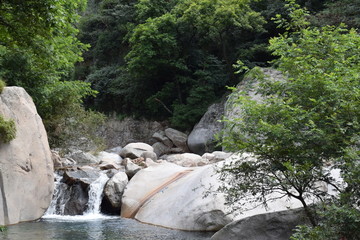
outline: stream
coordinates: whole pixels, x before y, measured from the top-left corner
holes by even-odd
[[[60,181],[60,177],[56,176],[54,196],[50,206],[42,218],[36,221],[9,226],[4,232],[0,232],[0,239],[5,240],[114,240],[170,240],[195,240],[210,239],[214,232],[191,232],[169,229],[141,223],[133,219],[123,218],[116,216],[108,216],[100,213],[100,206],[104,185],[108,179],[105,174],[101,174],[99,178],[90,185],[88,207],[83,215],[69,216],[63,214],[66,199],[63,185]]]

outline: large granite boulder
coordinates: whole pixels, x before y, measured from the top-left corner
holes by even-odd
[[[120,211],[122,195],[128,182],[128,177],[125,172],[119,172],[113,176],[106,184],[104,190],[104,196],[107,200],[111,206],[111,208],[116,210],[115,211],[121,212]]]
[[[236,86],[237,90],[228,96],[227,100],[225,104],[224,114],[224,118],[229,120],[240,119],[242,118],[243,112],[241,105],[237,104],[237,100],[241,94],[245,93],[253,100],[259,102],[263,101],[263,97],[258,91],[260,81],[255,77],[251,74],[251,75],[247,76]],[[281,72],[275,69],[269,68],[259,68],[259,70],[268,80],[273,81],[284,81],[284,77]],[[226,135],[229,134],[235,133],[240,131],[240,129],[232,124],[226,123],[224,126],[222,134]]]
[[[52,196],[54,186],[53,163],[45,129],[42,121],[31,98],[23,88],[15,87],[7,87],[0,95],[0,114],[6,119],[14,119],[16,126],[16,138],[7,144],[0,143],[0,225],[14,224],[20,222],[34,220],[40,218],[49,206]]]
[[[276,192],[271,193],[266,197],[270,199],[266,209],[261,202],[256,200],[256,196],[249,195],[239,199],[239,201],[231,208],[236,210],[241,206],[242,214],[230,214],[230,209],[225,204],[225,197],[223,193],[219,193],[217,190],[220,185],[218,170],[227,162],[239,160],[247,160],[253,156],[249,154],[234,154],[224,161],[219,162],[215,164],[192,168],[183,167],[167,162],[154,163],[147,168],[139,171],[130,181],[125,190],[122,201],[121,215],[124,217],[134,218],[142,222],[177,229],[197,231],[213,231],[218,230],[231,221],[239,220],[252,216],[261,214],[281,211],[298,208],[302,206],[300,202],[295,199],[288,199],[281,194]]]
[[[154,163],[148,167],[138,172],[130,181],[125,190],[122,201],[121,216],[130,218],[134,218],[142,222],[177,229],[199,231],[211,231],[218,230],[234,219],[226,213],[224,202],[224,198],[222,194],[210,194],[204,198],[206,192],[210,185],[217,184],[216,178],[211,177],[214,174],[212,166],[207,166],[200,168],[185,168],[165,161],[160,163]]]
[[[288,240],[293,233],[295,228],[297,225],[310,224],[305,214],[304,210],[301,208],[299,209],[295,209],[277,212],[262,214],[253,216],[236,221],[233,222],[227,225],[219,231],[212,236],[211,240],[236,240],[240,239],[253,240]]]
[[[223,123],[219,121],[221,120],[224,114],[224,100],[219,103],[216,103],[210,106],[199,122],[195,125],[188,137],[187,143],[189,148],[191,152],[201,155],[207,152],[213,152],[216,148],[216,142],[215,135],[219,133],[223,127]]]

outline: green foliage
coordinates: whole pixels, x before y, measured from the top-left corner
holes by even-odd
[[[0,114],[0,141],[4,143],[7,143],[14,139],[16,136],[16,129],[15,122],[12,120],[6,121]],[[0,78],[0,95],[6,86],[6,83],[2,80]],[[1,226],[0,227],[0,231],[4,231],[6,229]]]
[[[7,227],[5,226],[1,226],[0,224],[0,232],[3,232],[7,230]]]
[[[192,88],[186,100],[186,104],[174,104],[174,111],[173,116],[171,119],[173,126],[181,130],[192,129],[194,122],[198,122],[203,115],[206,111],[209,104],[213,102],[216,97],[214,90],[211,86],[204,85],[202,86],[197,86]]]
[[[327,1],[325,9],[317,13],[312,17],[312,21],[316,24],[321,26],[328,25],[339,25],[340,23],[344,23],[348,26],[354,28],[360,28],[360,0],[337,0],[335,1]]]
[[[12,120],[5,120],[0,114],[0,141],[4,143],[8,143],[16,137],[16,129],[15,122]]]
[[[242,113],[241,118],[227,120],[228,131],[225,135],[224,144],[230,149],[253,153],[259,160],[238,162],[233,165],[226,165],[222,171],[222,179],[231,182],[230,187],[225,187],[221,190],[228,193],[228,203],[235,202],[242,195],[249,193],[253,194],[257,199],[266,204],[269,199],[267,194],[274,191],[279,191],[285,196],[295,198],[302,202],[312,223],[316,226],[316,221],[305,200],[310,197],[326,200],[329,196],[316,187],[316,183],[320,181],[331,184],[337,187],[339,191],[343,191],[329,174],[330,169],[323,167],[325,163],[331,162],[351,176],[353,175],[347,165],[359,159],[357,154],[347,154],[358,150],[359,143],[358,136],[360,129],[359,119],[360,115],[360,86],[358,70],[360,66],[360,37],[355,30],[346,30],[343,26],[337,27],[327,26],[320,28],[310,28],[305,20],[306,11],[298,9],[294,1],[288,1],[293,10],[290,16],[296,20],[291,23],[285,23],[285,27],[297,30],[293,34],[286,33],[270,40],[270,48],[278,59],[274,62],[287,78],[283,79],[274,79],[262,76],[258,77],[259,84],[256,88],[256,92],[264,98],[260,101],[256,101],[244,93],[235,93],[235,104],[240,108]],[[351,186],[351,178],[346,179]]]
[[[291,21],[284,19],[282,15],[276,13],[276,17],[272,20],[277,24],[279,28],[283,28],[287,31],[300,31],[310,25],[309,20],[308,22],[307,17],[310,15],[308,11],[304,8],[300,8],[300,7],[299,3],[298,5],[295,0],[287,0],[285,6],[288,12],[287,14]]]
[[[299,226],[295,234],[291,238],[291,240],[321,240],[325,239],[330,240],[340,240],[338,239],[357,240],[360,235],[360,211],[357,209],[346,205],[338,206],[335,205],[325,206],[325,208],[320,213],[321,220],[319,225],[315,227],[303,226]]]
[[[0,78],[0,95],[6,86],[6,83],[2,80]]]
[[[141,23],[145,22],[148,19],[159,17],[166,13],[171,11],[171,9],[175,6],[177,1],[171,0],[139,0],[137,4],[136,5],[136,16],[137,20]]]
[[[135,107],[136,108],[143,109],[143,105],[139,100],[144,93],[138,91],[140,87],[135,84],[137,83],[132,83],[128,73],[126,70],[122,69],[115,65],[99,68],[98,70],[87,76],[87,82],[91,83],[92,87],[100,93],[96,95],[96,98],[87,99],[87,103],[92,105],[92,107],[100,111],[109,112],[116,111],[131,114]]]
[[[70,132],[77,132],[71,129],[71,124],[62,124],[70,119],[72,123],[81,124],[91,113],[80,109],[82,101],[85,97],[93,96],[97,93],[90,88],[90,84],[78,81],[71,81],[74,64],[82,59],[81,55],[89,46],[80,42],[77,38],[78,30],[76,26],[80,17],[79,12],[85,9],[86,0],[76,0],[72,1],[60,0],[20,1],[2,1],[1,7],[0,28],[0,77],[4,79],[8,85],[22,86],[32,97],[43,120],[52,144],[61,142],[59,138],[64,140]]]
[[[265,62],[270,59],[264,44],[260,41],[253,44],[254,38],[264,32],[262,26],[265,22],[259,13],[254,11],[250,7],[251,0],[203,0],[191,1],[187,0],[175,1],[153,0],[108,0],[96,2],[89,11],[93,14],[85,15],[80,24],[81,29],[80,38],[85,42],[91,44],[90,51],[84,55],[85,61],[77,66],[76,76],[89,82],[100,92],[97,98],[87,100],[88,106],[107,112],[116,111],[121,114],[138,115],[158,119],[171,118],[174,125],[183,128],[191,128],[209,104],[221,97],[226,90],[225,86],[236,81],[232,66],[240,56],[249,65],[259,62]],[[207,85],[211,92],[202,91],[203,85]],[[183,113],[189,113],[185,123]],[[195,93],[200,95],[194,97]]]
[[[243,32],[261,32],[264,21],[259,14],[251,10],[248,1],[211,1],[207,0],[191,1],[183,0],[174,5],[171,1],[160,12],[151,17],[141,17],[147,21],[136,26],[129,40],[132,48],[126,57],[129,73],[136,78],[133,80],[145,85],[147,90],[146,96],[150,115],[167,115],[172,111],[172,124],[177,127],[183,128],[191,128],[205,110],[207,105],[219,98],[224,92],[224,86],[232,80],[232,65],[235,60],[235,56],[229,46],[238,41],[243,42],[247,40],[239,38]],[[142,10],[139,15],[143,16],[154,10],[149,10],[149,1],[141,1],[137,7]],[[154,99],[160,100],[156,106]],[[164,104],[169,109],[164,111]],[[207,90],[203,89],[205,83]]]

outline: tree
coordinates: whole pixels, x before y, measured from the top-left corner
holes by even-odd
[[[50,143],[54,143],[54,139],[66,130],[59,127],[65,119],[71,118],[73,109],[80,106],[84,97],[95,94],[88,83],[77,81],[71,81],[71,76],[75,63],[82,60],[81,54],[88,46],[80,42],[77,38],[78,31],[76,25],[79,19],[79,12],[83,10],[86,4],[86,0],[75,0],[71,1],[61,0],[31,0],[25,1],[19,0],[1,1],[0,12],[0,77],[10,86],[21,86],[31,95],[44,122],[50,138]]]
[[[307,200],[315,198],[321,201],[329,200],[330,196],[316,186],[321,181],[333,186],[340,192],[346,193],[358,199],[354,193],[359,183],[348,178],[343,179],[349,183],[348,188],[342,189],[330,175],[331,167],[324,167],[329,163],[334,167],[342,169],[342,177],[359,171],[359,150],[360,84],[358,70],[360,66],[360,37],[355,30],[348,30],[343,26],[310,27],[305,18],[309,15],[293,1],[289,0],[287,5],[290,10],[290,22],[279,20],[280,24],[289,30],[294,29],[294,33],[286,33],[270,40],[270,48],[278,58],[274,63],[283,73],[286,79],[282,80],[266,78],[259,70],[251,70],[260,83],[256,91],[264,98],[258,103],[244,93],[236,93],[236,105],[241,107],[242,114],[240,118],[227,120],[228,130],[224,138],[225,146],[234,150],[253,153],[258,160],[238,162],[223,166],[221,179],[229,182],[231,186],[224,186],[221,190],[228,193],[228,203],[236,202],[238,198],[249,193],[265,204],[269,201],[268,194],[272,192],[280,192],[283,197],[297,198],[302,203],[313,225],[317,225],[317,220],[309,208]]]
[[[345,23],[348,27],[355,28],[359,28],[360,24],[360,20],[359,16],[360,10],[360,0],[335,0],[333,1],[325,1],[326,8],[316,14],[312,19],[314,23],[321,26],[328,25],[338,25],[341,23]]]
[[[125,58],[130,75],[134,77],[133,81],[143,88],[142,92],[146,105],[139,106],[151,116],[160,116],[171,117],[174,126],[183,129],[190,129],[196,121],[198,121],[208,105],[220,97],[225,91],[225,85],[234,80],[232,65],[238,56],[238,52],[231,50],[230,45],[237,46],[248,41],[255,34],[263,31],[262,26],[264,21],[260,14],[250,9],[250,1],[242,0],[199,0],[195,1],[181,0],[174,5],[174,1],[169,1],[156,11],[148,5],[151,1],[140,1],[137,6],[138,16],[142,21],[137,24],[130,35],[129,41],[131,49]],[[183,113],[189,113],[185,122]],[[151,12],[155,16],[150,16]]]

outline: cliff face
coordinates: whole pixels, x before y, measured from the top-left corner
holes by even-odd
[[[15,87],[7,87],[0,95],[0,113],[6,120],[13,119],[16,125],[16,138],[9,143],[0,143],[0,225],[14,224],[19,222],[35,220],[41,217],[48,207],[52,198],[53,188],[53,164],[51,158],[51,154],[46,132],[44,126],[40,117],[37,113],[36,108],[31,98],[23,88]]]

